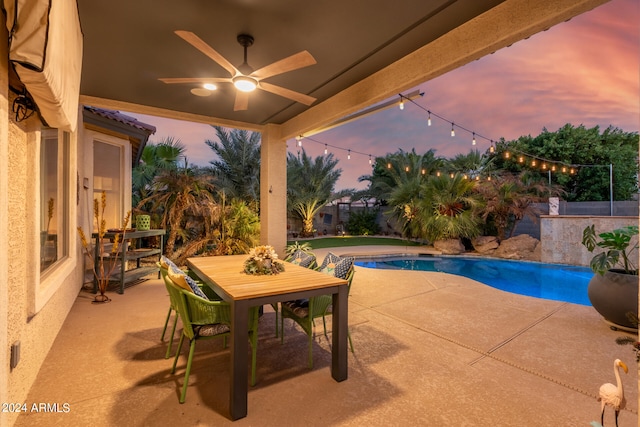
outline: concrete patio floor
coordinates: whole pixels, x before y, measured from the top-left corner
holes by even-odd
[[[163,359],[168,343],[159,341],[168,306],[168,296],[162,282],[155,277],[125,290],[123,295],[110,292],[111,303],[94,306],[91,293],[81,291],[28,396],[27,403],[69,403],[68,413],[29,413],[18,416],[16,426],[302,426],[589,426],[591,421],[600,420],[599,385],[614,381],[613,360],[620,357],[631,370],[622,376],[628,406],[619,415],[619,426],[638,426],[638,372],[632,347],[616,345],[615,338],[625,333],[610,330],[593,308],[506,293],[466,278],[443,273],[376,270],[357,267],[349,301],[349,323],[356,354],[349,353],[349,379],[338,384],[330,376],[330,342],[318,327],[314,347],[314,369],[307,369],[307,336],[289,321],[285,322],[285,344],[275,337],[274,314],[269,306],[260,320],[256,387],[249,388],[247,417],[232,423],[227,417],[229,353],[220,340],[198,342],[185,405],[177,403],[188,352],[185,345],[175,376],[169,373],[173,359]],[[334,253],[388,253],[416,251],[420,248],[378,247],[341,248]],[[613,411],[607,408],[604,425],[615,426]],[[329,251],[317,250],[320,259]]]

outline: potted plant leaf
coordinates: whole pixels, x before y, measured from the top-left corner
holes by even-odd
[[[583,232],[582,244],[592,253],[598,248],[602,249],[591,259],[590,266],[595,274],[588,285],[588,296],[593,306],[614,329],[621,329],[631,331],[637,331],[637,325],[630,321],[628,313],[638,316],[638,296],[639,280],[637,262],[638,240],[634,237],[638,236],[639,226],[627,226],[608,232],[597,234],[594,225],[585,228]]]

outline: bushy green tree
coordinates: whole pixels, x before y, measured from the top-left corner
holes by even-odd
[[[367,210],[369,209],[358,212],[352,212],[345,226],[347,232],[352,235],[374,235],[380,233],[380,227],[378,223],[377,224],[378,209]]]
[[[617,128],[609,127],[601,132],[598,126],[588,129],[581,125],[577,127],[567,124],[554,133],[544,129],[537,137],[523,136],[513,141],[502,140],[496,145],[495,162],[500,168],[516,173],[525,170],[534,170],[546,177],[551,177],[551,182],[563,186],[566,201],[610,201],[610,188],[609,165],[613,166],[613,200],[631,200],[638,193],[638,155],[639,143],[638,132],[625,132]],[[552,160],[546,170],[540,169],[545,160]],[[525,161],[521,164],[519,157],[521,153],[525,153]],[[531,160],[538,160],[535,168],[531,166]],[[549,173],[551,166],[556,164],[556,171]],[[504,156],[507,152],[511,154],[508,159]],[[566,167],[566,172],[562,172],[562,167]],[[572,168],[577,173],[571,174]],[[526,155],[535,156],[530,158]]]

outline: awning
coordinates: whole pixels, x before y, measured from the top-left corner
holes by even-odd
[[[16,72],[35,102],[44,121],[51,127],[73,132],[77,127],[82,60],[83,38],[79,20],[76,0],[2,0],[7,17],[7,27],[9,31],[9,59],[14,64]]]

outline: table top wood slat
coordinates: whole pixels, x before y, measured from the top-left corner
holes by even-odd
[[[346,280],[335,277],[290,263],[285,262],[285,271],[275,275],[249,275],[243,272],[243,266],[248,255],[232,255],[230,256],[200,257],[189,258],[186,263],[205,280],[208,279],[213,281],[235,300],[249,299],[275,295],[292,292],[303,291],[347,284]]]

